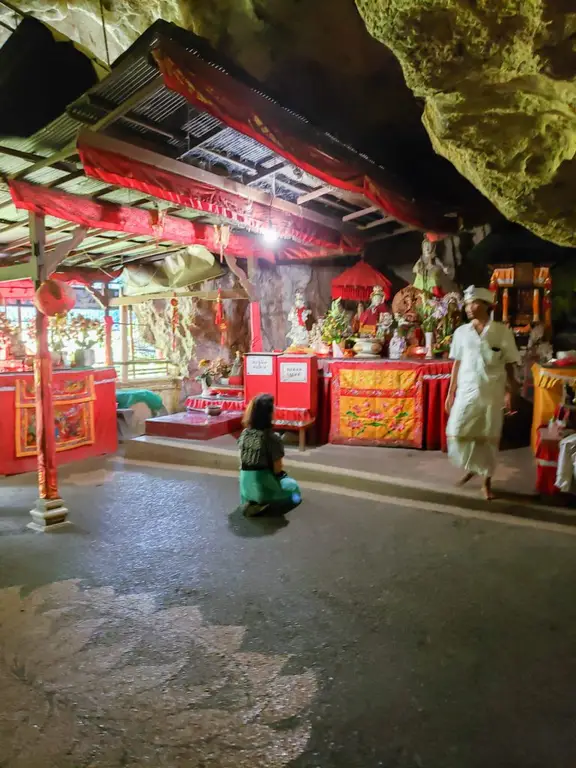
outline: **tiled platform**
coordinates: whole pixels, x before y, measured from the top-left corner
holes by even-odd
[[[223,412],[217,416],[209,416],[201,412],[185,412],[149,419],[145,422],[145,435],[152,437],[159,437],[205,441],[210,440],[234,433],[241,429],[242,414],[234,412]]]

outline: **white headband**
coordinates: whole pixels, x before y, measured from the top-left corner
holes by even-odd
[[[495,299],[493,292],[485,288],[473,286],[469,286],[464,292],[464,302],[467,303],[478,300],[486,302],[490,305],[494,305]]]

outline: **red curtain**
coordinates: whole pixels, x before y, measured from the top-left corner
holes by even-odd
[[[207,112],[229,127],[256,140],[298,167],[326,183],[351,192],[362,194],[396,219],[419,228],[448,233],[456,231],[457,221],[435,213],[430,206],[428,211],[419,211],[408,193],[404,196],[387,188],[383,178],[384,172],[358,154],[335,141],[265,96],[259,94],[223,71],[206,62],[193,52],[185,50],[172,41],[161,39],[153,54],[163,76],[166,87],[180,94],[202,112]]]
[[[218,253],[220,248],[218,229],[210,225],[200,224],[181,218],[167,215],[159,222],[155,212],[96,200],[20,181],[11,180],[9,184],[14,205],[18,208],[76,223],[91,228],[129,233],[187,245],[202,245],[214,253]],[[287,241],[281,241],[275,249],[267,248],[256,238],[241,234],[231,233],[226,252],[239,258],[257,258],[272,262],[277,259],[296,260],[324,257],[334,255],[333,249],[310,246],[306,247]]]
[[[105,273],[96,269],[77,269],[64,272],[57,272],[51,275],[51,278],[59,280],[68,284],[88,286],[98,283],[107,283],[117,278],[121,272],[112,272],[108,271]],[[33,281],[28,279],[4,282],[0,282],[0,296],[4,301],[9,299],[14,300],[31,300],[35,294],[35,290]]]
[[[344,237],[337,231],[298,216],[241,197],[233,193],[217,189],[209,185],[162,169],[149,164],[91,144],[90,132],[84,132],[78,139],[78,149],[86,174],[99,180],[125,188],[134,189],[181,206],[201,211],[233,221],[254,232],[261,233],[272,228],[281,239],[293,240],[303,244],[331,250],[332,255],[361,253],[362,243],[359,238]]]

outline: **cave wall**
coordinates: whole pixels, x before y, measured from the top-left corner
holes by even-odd
[[[466,0],[355,0],[371,34],[396,54],[408,85],[416,96],[426,101],[423,120],[435,150],[446,158],[511,221],[518,222],[542,237],[561,245],[576,245],[576,16],[573,0],[497,0],[473,2]]]

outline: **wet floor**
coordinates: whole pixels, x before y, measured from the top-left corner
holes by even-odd
[[[34,485],[17,479],[0,482],[0,765],[4,768],[119,768],[125,766],[308,768],[487,768],[567,768],[576,763],[576,536],[432,513],[399,505],[312,491],[305,492],[305,502],[287,518],[250,522],[236,515],[236,481],[230,477],[112,464],[73,471],[61,488],[75,525],[49,536],[24,532],[27,510],[34,502]]]

